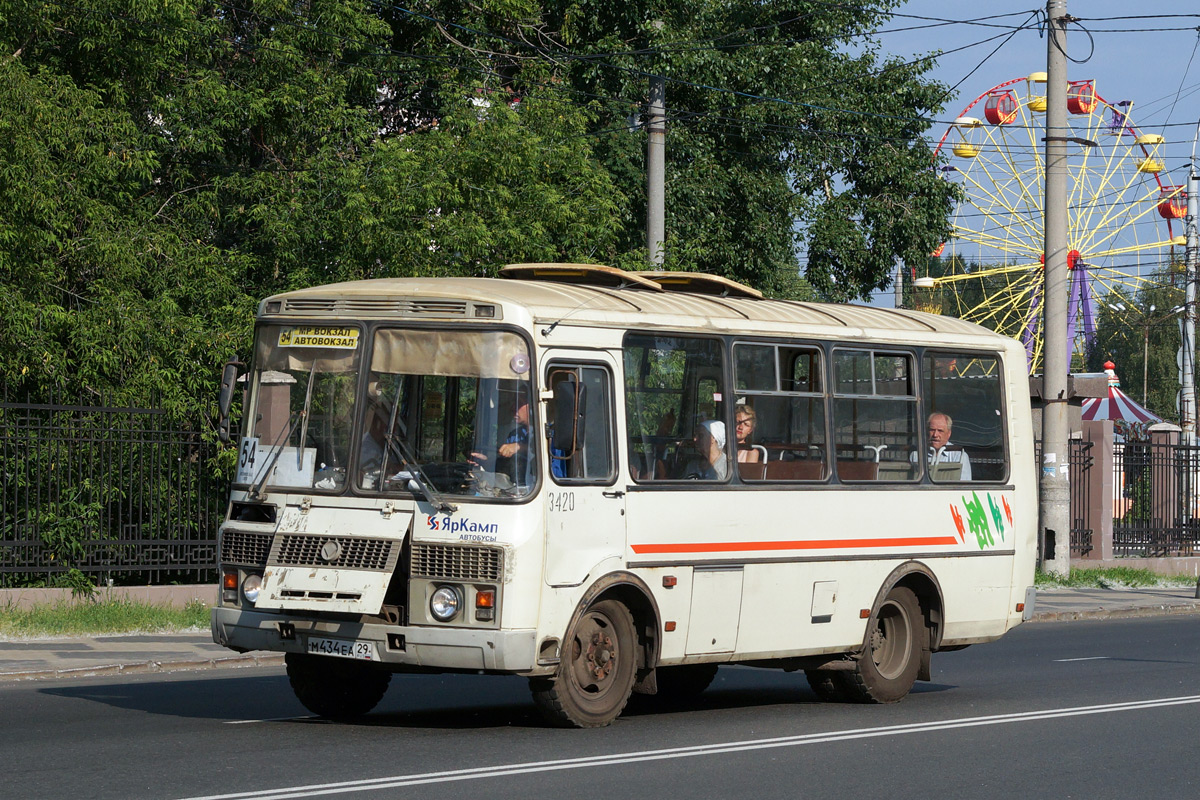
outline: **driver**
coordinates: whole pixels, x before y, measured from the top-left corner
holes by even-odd
[[[514,426],[497,450],[497,463],[502,459],[508,460],[508,469],[518,485],[527,486],[530,481],[530,443],[531,439],[530,422],[530,402],[528,390],[521,386],[514,401],[513,418]],[[499,471],[501,465],[498,463],[494,466],[489,465],[489,455],[472,451],[469,459],[471,463],[486,470]]]

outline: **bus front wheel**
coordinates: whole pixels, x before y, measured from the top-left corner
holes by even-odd
[[[593,605],[579,617],[563,645],[559,665],[553,678],[533,678],[529,684],[536,705],[549,722],[558,726],[588,728],[608,725],[619,716],[629,699],[636,676],[636,654],[637,640],[632,615],[624,605],[614,600],[605,600]]]
[[[308,710],[319,716],[334,719],[352,719],[366,714],[374,708],[382,698],[390,681],[391,673],[360,662],[341,659],[335,657],[289,653],[284,657],[289,681],[297,698]]]
[[[917,678],[922,650],[927,632],[920,606],[915,594],[906,587],[894,587],[870,617],[864,650],[858,657],[855,669],[838,676],[837,685],[854,701],[865,703],[896,703],[909,693]]]

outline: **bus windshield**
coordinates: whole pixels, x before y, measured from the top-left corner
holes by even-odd
[[[251,399],[246,437],[242,440],[235,482],[257,487],[270,486],[302,489],[337,490],[344,485],[351,455],[357,381],[360,358],[360,331],[357,327],[265,325],[257,331]]]
[[[444,331],[383,328],[375,332],[366,387],[366,406],[357,462],[357,489],[366,492],[412,491],[414,479],[442,495],[508,498],[527,496],[536,483],[536,449],[532,416],[531,362],[526,342],[514,333],[499,331]]]
[[[366,494],[427,494],[478,497],[519,498],[530,494],[536,483],[537,468],[529,348],[522,338],[510,332],[381,328],[373,333],[365,381],[360,381],[365,348],[359,327],[308,327],[269,325],[258,329],[249,429],[241,445],[237,482],[258,489],[266,486],[340,493],[350,488]]]

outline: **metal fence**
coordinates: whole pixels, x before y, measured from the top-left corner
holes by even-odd
[[[1093,443],[1071,438],[1068,442],[1068,454],[1070,493],[1070,552],[1072,557],[1085,557],[1093,551],[1094,530],[1089,524],[1089,512],[1091,495],[1088,477],[1090,470],[1094,467]],[[1036,474],[1041,474],[1043,443],[1039,438],[1034,446]]]
[[[1091,502],[1089,473],[1094,464],[1093,448],[1094,442],[1069,439],[1070,520],[1071,518],[1070,545],[1072,557],[1086,557],[1093,551],[1093,530],[1088,524]]]
[[[215,447],[202,442],[199,432],[171,426],[166,412],[151,409],[57,404],[0,402],[0,585],[18,585],[75,569],[102,581],[128,584],[215,580],[216,530],[225,507],[228,487],[214,475]]]
[[[1160,442],[1123,442],[1114,448],[1113,553],[1117,556],[1161,557],[1194,555],[1200,552],[1200,447]]]

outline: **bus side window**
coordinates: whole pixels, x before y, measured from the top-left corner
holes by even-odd
[[[995,354],[961,352],[926,351],[923,358],[921,391],[925,416],[925,449],[930,478],[934,483],[970,481],[1005,481],[1008,474],[1008,458],[1003,420],[1004,398],[1003,393],[1002,364]]]
[[[818,347],[787,344],[737,342],[734,346],[735,382],[738,392],[734,418],[751,420],[750,429],[738,428],[739,474],[744,481],[762,481],[783,482],[824,480],[828,475],[827,442],[824,386],[822,378],[822,352]]]
[[[577,400],[573,405],[576,415],[575,435],[573,445],[569,436],[555,436],[560,423],[569,426],[570,420],[557,420],[554,415],[562,413],[553,402],[548,405],[546,433],[551,477],[556,483],[597,482],[609,483],[615,476],[615,466],[613,432],[612,378],[608,370],[601,366],[552,364],[547,383],[557,394],[560,387],[568,387]]]
[[[922,468],[917,458],[919,435],[918,408],[912,355],[905,353],[837,348],[834,352],[834,397],[833,416],[837,474],[842,481],[914,481],[922,474]]]
[[[625,338],[624,380],[630,475],[637,482],[684,479],[722,481],[728,479],[731,432],[726,430],[726,394],[722,388],[723,348],[721,342],[711,338],[628,333]]]

